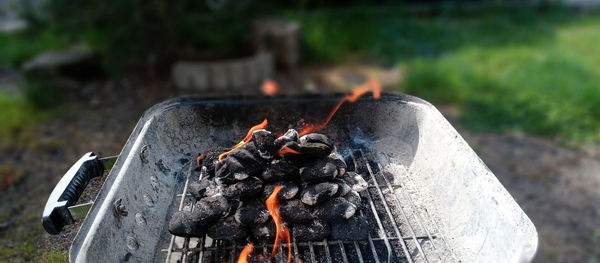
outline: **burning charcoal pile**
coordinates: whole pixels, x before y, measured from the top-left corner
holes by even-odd
[[[178,211],[170,219],[169,230],[173,235],[188,237],[201,237],[205,234],[214,239],[237,241],[257,241],[272,242],[276,236],[276,222],[273,218],[279,216],[297,241],[319,241],[326,238],[332,240],[367,240],[368,228],[366,221],[358,212],[362,203],[359,193],[367,188],[367,182],[358,174],[346,171],[346,164],[343,159],[336,151],[333,141],[323,134],[311,133],[301,136],[293,128],[278,137],[266,129],[257,129],[249,133],[246,139],[228,151],[221,149],[208,152],[200,156],[198,160],[203,176],[202,180],[191,182],[188,187],[188,191],[197,201],[191,211]],[[267,201],[278,185],[283,187],[277,191],[278,207],[268,207]]]

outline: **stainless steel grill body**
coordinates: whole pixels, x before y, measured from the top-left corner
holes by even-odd
[[[531,222],[501,184],[438,111],[428,103],[413,97],[401,95],[386,95],[380,100],[365,99],[343,106],[323,132],[338,141],[338,149],[345,157],[350,169],[362,174],[370,183],[368,190],[362,193],[363,205],[361,211],[366,217],[370,226],[370,240],[355,242],[328,240],[321,242],[293,243],[295,256],[307,262],[519,262],[531,260],[537,247],[537,233]],[[198,153],[219,146],[232,145],[245,135],[248,128],[268,117],[270,130],[283,131],[300,120],[320,121],[337,102],[338,96],[328,97],[303,97],[268,99],[219,99],[182,98],[164,102],[152,108],[141,118],[115,164],[73,243],[70,253],[70,262],[234,262],[244,245],[216,240],[172,237],[166,229],[171,215],[179,209],[191,209],[194,200],[186,194],[187,183],[201,175],[191,169],[191,162]],[[265,254],[271,249],[269,244],[256,247]],[[115,204],[120,204],[119,212],[115,212]]]

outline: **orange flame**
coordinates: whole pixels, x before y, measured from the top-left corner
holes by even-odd
[[[218,161],[222,161],[222,159],[232,151],[240,147],[249,142],[252,138],[252,133],[257,130],[262,129],[263,129],[268,125],[268,121],[266,117],[261,123],[254,126],[250,128],[250,129],[244,138],[237,144],[230,149],[230,150],[220,154],[218,157]]]
[[[318,131],[325,127],[329,123],[332,118],[342,105],[346,102],[354,103],[361,97],[368,92],[372,90],[373,98],[377,99],[381,98],[381,83],[374,78],[366,83],[357,87],[355,87],[351,93],[344,96],[329,113],[324,121],[320,123],[316,124],[312,123],[307,123],[303,125],[299,132],[300,136],[310,133]]]
[[[276,235],[275,240],[270,257],[272,260],[278,252],[279,244],[283,238],[287,244],[288,253],[287,262],[290,263],[292,259],[291,237],[289,229],[285,226],[282,217],[281,219],[279,208],[280,208],[279,201],[277,195],[284,186],[276,186],[271,194],[266,201],[266,205],[269,212],[275,223],[276,229]]]
[[[301,154],[301,152],[299,152],[290,148],[286,146],[284,147],[279,151],[277,153],[278,156],[282,156],[289,153],[290,154]]]
[[[275,95],[279,90],[279,85],[274,81],[267,79],[262,83],[261,88],[262,92],[266,95],[271,96]]]
[[[254,247],[253,243],[248,243],[241,252],[237,261],[237,263],[248,263],[248,256],[253,252],[254,248]]]
[[[204,153],[203,153],[196,158],[196,161],[197,165],[201,165],[200,164],[203,159],[207,154],[206,152]]]

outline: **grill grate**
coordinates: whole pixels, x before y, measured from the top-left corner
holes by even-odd
[[[364,215],[370,226],[369,240],[363,241],[347,241],[293,242],[294,257],[299,258],[304,262],[365,262],[369,263],[390,262],[454,262],[456,259],[446,241],[437,231],[438,227],[425,208],[415,204],[413,197],[418,197],[418,191],[411,185],[407,170],[394,175],[383,170],[380,164],[376,162],[373,155],[363,148],[356,148],[343,150],[349,170],[359,173],[369,182],[369,189],[360,193],[363,203],[359,212]],[[235,262],[244,245],[220,240],[213,240],[208,237],[202,238],[187,238],[171,236],[168,248],[161,250],[166,253],[165,262]],[[194,172],[190,171],[186,180],[183,193],[177,196],[181,198],[179,209],[193,209],[194,200],[187,192],[188,183]],[[282,244],[275,262],[286,262],[287,244]],[[273,246],[269,244],[255,244],[255,251],[260,251],[267,256]]]

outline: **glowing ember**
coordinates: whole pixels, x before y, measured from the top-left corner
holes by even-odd
[[[254,248],[254,247],[253,243],[248,243],[241,252],[237,261],[237,263],[248,263],[248,256],[253,252]]]
[[[275,95],[279,90],[279,85],[274,81],[267,79],[262,83],[261,88],[262,92],[266,95],[271,96]]]
[[[373,79],[360,86],[354,88],[352,92],[343,97],[329,113],[325,120],[320,123],[316,124],[312,123],[307,123],[300,129],[299,134],[301,136],[310,133],[316,132],[322,129],[327,125],[334,115],[345,102],[349,102],[352,103],[357,101],[361,97],[368,92],[371,91],[373,92],[373,97],[378,100],[381,96],[381,85],[379,81]]]
[[[301,154],[301,153],[286,146],[284,147],[279,151],[277,153],[278,156],[282,156],[286,154]]]
[[[255,130],[264,129],[268,124],[268,120],[265,118],[261,123],[256,125],[251,128],[250,129],[245,137],[237,144],[230,149],[230,150],[223,153],[218,156],[218,160],[221,161],[227,155],[232,151],[240,147],[249,142],[252,138],[252,134]]]
[[[272,260],[278,252],[279,244],[283,239],[287,244],[288,253],[287,262],[291,262],[292,258],[291,238],[289,229],[285,226],[283,221],[280,215],[280,208],[279,201],[277,195],[284,186],[276,186],[272,193],[266,201],[266,205],[269,212],[275,223],[276,229],[276,235],[275,240],[270,257]]]
[[[207,154],[208,153],[203,153],[196,158],[196,162],[199,166],[202,160]]]

